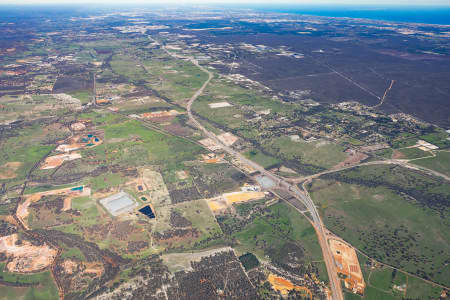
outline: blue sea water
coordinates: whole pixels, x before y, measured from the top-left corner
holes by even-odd
[[[433,24],[450,25],[450,0],[449,5],[445,6],[370,6],[342,5],[336,6],[314,5],[295,5],[275,6],[269,5],[262,7],[257,7],[258,10],[266,11],[290,13],[312,15],[334,17],[340,17],[359,18],[381,20],[400,22],[407,22]]]

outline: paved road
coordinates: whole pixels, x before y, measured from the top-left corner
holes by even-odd
[[[446,176],[446,175],[430,169],[421,166],[410,164],[408,160],[386,159],[388,160],[373,161],[357,164],[336,169],[329,170],[307,176],[295,178],[284,179],[288,182],[294,183],[298,183],[319,177],[322,175],[338,172],[349,169],[355,168],[360,166],[379,165],[388,164],[392,164],[399,165],[405,168],[416,170],[445,179],[445,180],[450,181],[450,177]]]
[[[277,182],[279,186],[288,192],[299,201],[305,205],[311,215],[318,237],[320,245],[322,249],[324,259],[327,269],[332,295],[332,299],[337,300],[344,300],[340,282],[329,246],[326,237],[324,227],[317,210],[313,202],[307,193],[302,192],[296,185],[292,185],[283,179],[268,171],[258,164],[248,159],[230,147],[226,146],[219,140],[215,134],[209,131],[201,124],[196,120],[192,112],[192,105],[197,98],[201,95],[206,87],[213,78],[213,74],[208,70],[199,64],[198,61],[191,57],[187,57],[172,53],[166,50],[164,46],[162,46],[165,52],[172,56],[172,57],[189,60],[204,72],[208,74],[208,78],[190,99],[187,105],[188,116],[190,120],[198,129],[202,131],[204,135],[212,140],[226,152],[242,163],[250,167]]]

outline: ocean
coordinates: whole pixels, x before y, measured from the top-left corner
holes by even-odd
[[[450,25],[450,2],[448,6],[370,6],[342,5],[336,6],[314,5],[291,5],[277,6],[267,5],[251,8],[263,11],[279,12],[333,17],[339,17],[360,18],[400,22],[407,22],[433,24]]]

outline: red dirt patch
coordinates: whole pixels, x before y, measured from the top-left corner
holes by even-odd
[[[175,135],[180,136],[189,136],[192,134],[192,130],[186,127],[184,127],[178,124],[170,124],[170,125],[163,126],[165,130]]]
[[[365,154],[360,152],[356,152],[352,150],[353,151],[348,151],[346,152],[350,154],[345,160],[333,167],[333,169],[337,169],[353,165],[358,163],[369,157]]]
[[[11,179],[16,177],[17,176],[16,172],[22,164],[21,162],[8,162],[1,166],[0,167],[0,179],[4,180],[5,179]]]
[[[405,158],[405,155],[401,152],[397,150],[393,150],[392,159],[401,159]]]

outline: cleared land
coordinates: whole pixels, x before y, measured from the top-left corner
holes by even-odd
[[[346,244],[342,242],[337,240],[331,239],[330,241],[329,239],[330,249],[332,252],[334,259],[337,265],[337,271],[345,276],[344,283],[346,288],[357,294],[364,295],[365,284],[362,272],[360,267],[355,249],[351,248]]]
[[[52,248],[47,245],[34,245],[30,242],[26,240],[20,240],[17,233],[12,235],[0,237],[0,252],[11,260],[6,265],[5,269],[10,272],[25,273],[30,273],[43,270],[53,263],[57,253],[57,249]]]

